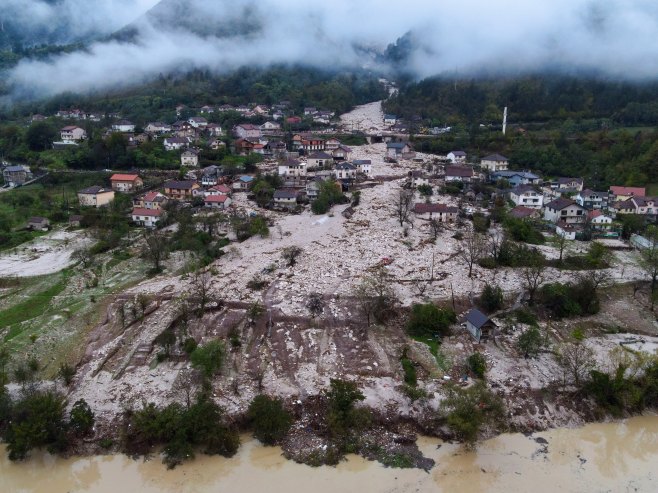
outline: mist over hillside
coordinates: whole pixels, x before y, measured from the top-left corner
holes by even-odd
[[[89,43],[85,50],[38,60],[23,59],[8,75],[10,89],[15,97],[45,97],[66,91],[86,92],[145,82],[162,73],[180,72],[196,68],[224,73],[243,66],[262,67],[281,63],[298,64],[331,69],[366,67],[385,72],[392,69],[420,78],[447,72],[468,76],[541,72],[584,73],[629,80],[653,79],[658,70],[658,4],[644,0],[597,2],[590,0],[559,0],[531,2],[466,0],[456,3],[416,0],[404,3],[338,0],[321,4],[298,0],[163,0],[154,6],[155,0],[91,0],[80,14],[68,15],[67,40],[94,32],[95,40],[103,32],[102,40]],[[34,12],[35,27],[44,7],[55,8],[38,0],[8,0],[11,6],[23,5],[23,16]],[[60,13],[68,5],[80,4],[72,0],[54,0]]]

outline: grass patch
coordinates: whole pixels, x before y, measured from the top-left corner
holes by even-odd
[[[31,296],[27,299],[15,305],[0,312],[0,329],[13,326],[20,323],[45,314],[46,309],[54,297],[58,295],[66,288],[69,276],[66,271],[60,280],[45,290],[37,293]],[[5,342],[16,336],[20,331],[16,332],[16,327],[13,327],[5,338]]]

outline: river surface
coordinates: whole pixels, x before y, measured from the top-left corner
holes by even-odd
[[[39,452],[25,463],[13,464],[8,461],[4,449],[0,449],[0,493],[35,492],[109,492],[113,493],[152,492],[233,492],[250,493],[289,492],[331,493],[354,492],[531,492],[658,492],[658,416],[643,416],[616,423],[594,424],[578,429],[557,429],[527,437],[520,434],[506,434],[482,443],[475,452],[465,452],[459,445],[443,443],[436,439],[423,438],[419,440],[420,449],[438,463],[429,473],[418,470],[387,469],[376,463],[352,456],[337,467],[313,468],[296,464],[283,458],[279,448],[266,448],[246,437],[238,454],[230,459],[200,455],[193,461],[170,471],[156,458],[149,461],[135,460],[119,455],[63,460]]]

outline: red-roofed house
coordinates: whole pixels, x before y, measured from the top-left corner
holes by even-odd
[[[211,208],[225,209],[232,203],[231,198],[227,195],[210,195],[205,197],[204,202],[205,206]]]
[[[421,218],[434,219],[440,222],[452,222],[456,221],[459,210],[457,207],[451,206],[444,204],[420,203],[416,203],[414,206],[414,213]]]
[[[132,191],[137,190],[143,187],[143,180],[136,174],[114,174],[110,179],[112,185],[112,189],[116,191],[123,192],[128,192]]]
[[[164,214],[164,210],[158,209],[134,208],[131,215],[134,222],[146,227],[150,228],[155,227],[160,219]]]
[[[133,208],[154,209],[160,210],[167,201],[167,197],[161,193],[156,191],[153,191],[139,197],[133,199]]]
[[[615,186],[611,186],[609,192],[611,196],[611,201],[624,201],[629,200],[633,197],[637,196],[642,197],[646,195],[646,188],[642,187],[633,187]]]
[[[223,184],[221,184],[212,187],[206,191],[204,192],[205,196],[221,195],[225,195],[230,196],[231,193],[231,189],[227,186]]]

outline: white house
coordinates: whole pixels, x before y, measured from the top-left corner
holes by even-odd
[[[492,172],[500,171],[504,171],[508,169],[509,165],[509,159],[506,157],[499,154],[492,154],[481,159],[481,167]]]
[[[605,215],[601,210],[593,210],[588,213],[587,217],[592,229],[596,231],[608,231],[612,228],[612,224],[613,220],[610,216]]]
[[[260,127],[256,125],[250,124],[240,124],[235,126],[233,130],[236,137],[243,139],[259,139],[262,134]]]
[[[280,189],[275,191],[273,197],[275,206],[284,207],[293,207],[297,205],[297,198],[298,194],[297,191],[293,190]]]
[[[520,185],[511,190],[509,194],[510,200],[517,206],[522,206],[534,209],[541,209],[543,206],[543,194],[534,189],[532,186],[526,185]]]
[[[281,126],[279,123],[273,122],[266,122],[260,126],[260,129],[262,133],[270,133],[277,132],[281,131]]]
[[[198,167],[199,163],[199,152],[193,149],[189,149],[182,152],[181,157],[181,166],[190,167]]]
[[[133,222],[149,228],[155,227],[164,213],[164,211],[160,209],[134,208],[131,214]]]
[[[413,152],[412,148],[408,143],[402,142],[387,142],[386,158],[397,160],[398,159],[404,158],[405,155],[408,155]]]
[[[129,133],[134,133],[135,129],[135,125],[131,122],[127,120],[120,120],[111,125],[114,132]]]
[[[455,150],[457,151],[452,151],[450,152],[446,155],[447,159],[451,161],[453,164],[460,163],[465,163],[466,161],[467,156],[466,152],[459,150]]]
[[[601,209],[607,206],[607,202],[608,194],[604,192],[596,192],[592,190],[588,189],[584,189],[576,195],[575,200],[578,204],[590,210],[595,209]]]
[[[204,128],[208,125],[208,121],[205,118],[201,117],[190,117],[187,121],[192,127],[197,128],[203,129]]]
[[[324,152],[315,152],[308,156],[307,163],[309,168],[323,168],[328,167],[333,165],[334,161],[333,156]]]
[[[425,185],[429,185],[429,179],[422,170],[416,170],[408,172],[408,178],[411,184],[414,188]]]
[[[440,222],[452,223],[456,221],[458,216],[459,211],[458,207],[453,206],[449,206],[445,204],[429,203],[416,203],[413,210],[416,216],[429,220],[434,219]]]
[[[278,175],[286,177],[305,177],[307,174],[307,167],[306,163],[298,160],[290,159],[278,165]]]
[[[224,194],[222,195],[207,195],[204,200],[205,207],[216,209],[225,209],[231,205],[232,199],[228,195]]]
[[[469,183],[473,180],[474,176],[473,168],[466,166],[446,166],[445,170],[445,174],[444,178],[446,183],[451,182],[462,182]]]
[[[558,221],[556,225],[556,235],[563,237],[568,240],[572,241],[576,239],[577,234],[582,232],[583,228],[582,224],[576,223],[568,223],[564,221]]]
[[[579,205],[575,201],[565,198],[558,198],[546,204],[544,212],[544,219],[551,222],[556,223],[562,221],[569,224],[574,223],[580,223],[585,222],[587,212],[585,208]]]
[[[74,126],[67,126],[62,128],[60,132],[61,140],[64,142],[73,142],[85,140],[87,137],[86,131],[80,127]]]
[[[369,177],[371,176],[372,170],[372,164],[371,160],[367,159],[363,160],[354,160],[353,163],[356,167],[357,168],[357,172],[365,175]]]
[[[384,115],[384,124],[390,126],[396,125],[397,119],[396,115],[389,114],[385,114],[387,115]]]
[[[162,122],[151,122],[146,125],[145,130],[147,133],[156,134],[161,134],[173,131],[172,130],[172,126]]]
[[[335,169],[336,179],[349,179],[356,178],[357,168],[352,164],[347,162],[343,162],[336,165]]]
[[[179,150],[184,147],[186,147],[191,143],[191,139],[188,137],[169,137],[164,139],[163,143],[164,147],[167,151]]]
[[[331,151],[331,153],[335,161],[349,160],[352,153],[352,149],[344,145],[340,145],[339,147]]]

